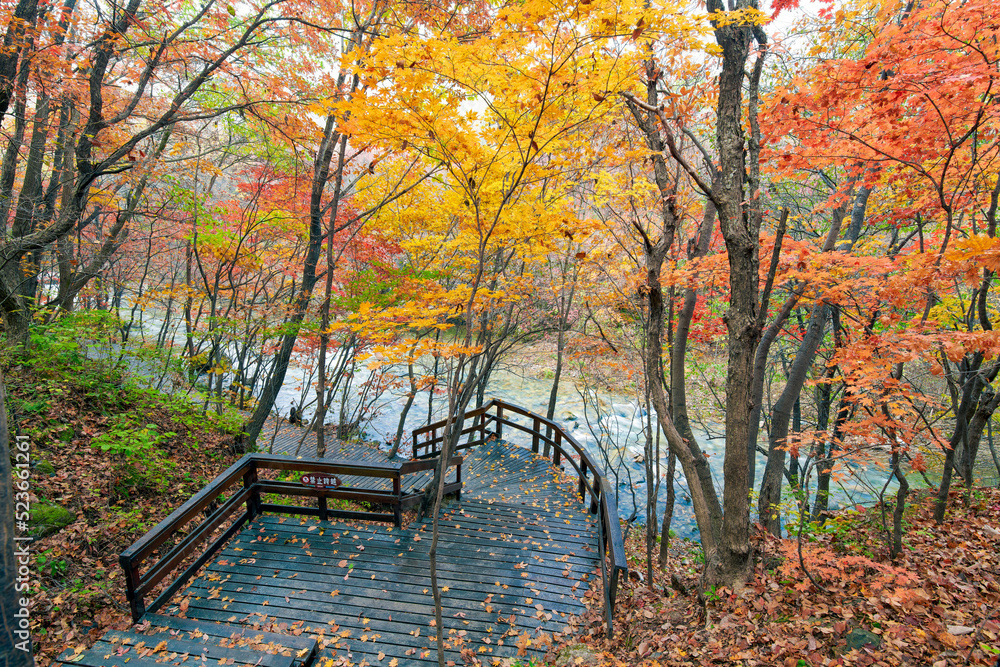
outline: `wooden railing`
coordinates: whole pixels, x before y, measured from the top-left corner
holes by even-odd
[[[422,492],[402,493],[402,480],[405,475],[435,468],[437,460],[417,460],[398,463],[363,463],[347,460],[292,459],[285,456],[248,453],[121,554],[119,560],[126,577],[126,594],[134,621],[138,621],[147,611],[156,611],[245,525],[263,513],[315,515],[322,520],[336,518],[392,522],[399,527],[403,510],[421,500]],[[277,470],[343,476],[391,479],[391,490],[344,487],[319,488],[292,481],[261,479],[258,473],[263,470]],[[329,508],[327,502],[330,498],[389,506],[390,512],[360,511]],[[315,507],[264,503],[261,493],[318,498]],[[456,468],[456,481],[446,485],[445,493],[460,493],[462,456],[455,456],[448,463]],[[185,569],[146,606],[145,599],[175,570],[184,563]],[[151,563],[146,563],[170,540],[177,541]],[[199,555],[190,563],[184,562],[199,551]],[[210,540],[206,548],[200,546]]]
[[[493,436],[502,439],[505,427],[531,435],[531,450],[551,459],[554,465],[560,466],[564,460],[576,471],[578,478],[578,491],[583,501],[590,494],[590,512],[597,515],[599,528],[597,540],[605,595],[605,617],[609,638],[613,635],[613,616],[619,579],[623,575],[627,576],[627,566],[614,489],[590,453],[556,423],[527,409],[494,398],[482,407],[466,412],[461,422],[460,438],[456,452],[484,443]],[[438,456],[441,450],[447,421],[443,420],[414,430],[412,435],[413,457],[417,460]],[[509,419],[505,415],[519,415],[531,420],[530,428]]]

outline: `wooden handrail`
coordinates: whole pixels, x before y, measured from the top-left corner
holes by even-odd
[[[280,455],[248,454],[240,459],[119,555],[119,562],[126,576],[126,594],[134,621],[138,621],[147,611],[156,611],[246,524],[265,512],[313,515],[325,520],[332,517],[393,522],[401,526],[402,510],[420,501],[422,493],[403,494],[401,479],[406,475],[435,467],[438,461],[426,460],[380,463],[333,459],[294,459]],[[340,487],[335,489],[314,487],[295,482],[279,480],[260,480],[258,472],[266,469],[388,479],[392,482],[392,490]],[[392,513],[364,512],[328,509],[326,501],[330,498],[370,502],[391,506]],[[318,498],[318,507],[266,504],[261,501],[261,493]],[[197,553],[197,558],[182,572],[147,606],[145,598],[189,557]],[[460,493],[462,456],[454,456],[449,461],[449,467],[457,467],[456,481],[445,486],[445,493]],[[170,539],[181,534],[181,540],[153,562],[147,563],[153,553]],[[198,549],[228,520],[235,516],[235,520],[203,549]],[[235,487],[240,489],[220,502],[221,497]]]
[[[502,437],[504,425],[532,436],[531,450],[547,457],[551,453],[554,466],[559,466],[564,457],[575,470],[579,478],[578,492],[584,501],[588,492],[591,496],[590,511],[598,517],[598,542],[605,596],[605,616],[609,637],[613,634],[613,617],[619,578],[628,571],[614,489],[601,468],[587,450],[555,422],[528,409],[497,399],[493,399],[478,409],[466,412],[462,418],[463,425],[468,418],[473,418],[473,426],[461,430],[460,437],[473,432],[479,432],[479,439],[472,438],[456,447],[458,451],[486,442],[489,433],[486,426],[496,424],[495,436]],[[440,451],[447,420],[442,420],[414,430],[412,439],[413,459],[436,455]],[[531,428],[505,418],[504,411],[529,418],[532,423]],[[610,558],[610,573],[605,561],[605,557]],[[421,443],[420,436],[431,435]],[[593,477],[592,482],[588,477],[588,471]]]

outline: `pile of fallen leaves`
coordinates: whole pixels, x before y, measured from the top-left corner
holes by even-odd
[[[609,641],[604,630],[599,594],[592,597],[592,611],[576,621],[576,639],[589,645],[604,664],[640,665],[687,665],[726,664],[813,667],[821,665],[914,665],[940,667],[955,665],[1000,665],[1000,489],[976,489],[971,493],[953,492],[945,522],[939,526],[932,520],[933,497],[917,497],[907,512],[903,555],[895,560],[887,558],[881,510],[856,508],[841,514],[823,532],[803,538],[801,560],[796,539],[756,538],[760,556],[754,572],[742,591],[709,590],[698,600],[698,545],[682,542],[673,546],[669,567],[648,583],[633,575],[619,592],[614,637]],[[644,536],[637,530],[626,546],[633,572],[645,572]],[[671,574],[679,575],[679,585],[671,586]],[[692,593],[682,594],[675,589],[686,587]]]
[[[231,453],[232,437],[204,426],[191,426],[192,419],[179,419],[176,412],[150,404],[148,397],[139,405],[120,379],[111,378],[97,391],[86,391],[67,380],[54,395],[51,378],[38,377],[30,365],[12,367],[6,378],[13,433],[30,436],[32,462],[47,461],[55,472],[35,468],[30,480],[32,505],[43,501],[61,505],[77,518],[68,526],[31,544],[32,578],[30,593],[31,626],[38,664],[45,666],[70,644],[92,644],[108,629],[123,629],[132,624],[125,598],[125,581],[117,560],[119,554],[217,475],[237,457]],[[170,463],[137,471],[152,483],[129,486],[123,479],[121,461],[91,445],[92,441],[110,428],[115,414],[141,413],[142,424],[154,424],[158,433],[171,435],[157,444],[161,457]]]

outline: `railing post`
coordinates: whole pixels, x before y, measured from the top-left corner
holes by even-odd
[[[552,426],[547,424],[546,427],[546,438],[543,450],[543,454],[546,459],[550,456],[552,449],[551,445],[552,437]]]
[[[321,521],[326,521],[328,518],[328,513],[327,498],[324,496],[319,496],[318,498],[319,516]]]
[[[502,405],[497,405],[497,424],[496,433],[497,439],[502,439],[503,433],[503,426],[502,422],[503,416],[503,409]]]
[[[456,480],[458,484],[458,490],[456,494],[456,499],[461,501],[462,481],[462,463],[459,463],[456,467]]]
[[[533,419],[532,438],[532,451],[537,454],[539,451],[539,436],[540,422],[537,417]]]
[[[553,463],[555,466],[559,466],[561,462],[561,455],[562,433],[560,429],[556,429],[555,434],[555,444],[556,446],[554,450]]]
[[[393,485],[393,493],[395,497],[393,512],[395,527],[400,528],[402,524],[401,507],[401,499],[402,495],[401,488],[401,476],[398,470],[392,479]]]
[[[126,597],[129,602],[133,622],[138,622],[146,612],[143,597],[137,593],[140,584],[138,567],[132,564],[129,558],[125,556],[120,556],[119,562],[125,574],[126,582]]]
[[[581,455],[580,460],[581,468],[581,472],[578,487],[578,492],[581,498],[581,501],[585,500],[585,482],[587,475],[587,466],[586,461]]]
[[[471,447],[471,443],[476,439],[477,429],[482,432],[482,428],[481,426],[484,421],[484,417],[483,414],[478,414],[472,428],[469,433],[466,445]]]
[[[599,503],[602,492],[602,485],[599,479],[595,476],[593,486],[594,490],[594,494],[592,494],[592,499],[590,509],[590,513],[595,514],[599,511]]]
[[[258,473],[256,463],[252,461],[249,464],[249,469],[244,473],[243,480],[244,488],[252,489],[251,493],[247,500],[247,505],[249,516],[249,521],[251,521],[262,513],[259,491],[254,488],[258,481]]]
[[[431,430],[431,449],[430,453],[433,455],[438,453],[437,432],[437,428]]]
[[[612,568],[609,578],[609,591],[608,595],[611,612],[613,615],[616,605],[616,600],[619,577],[617,568]]]

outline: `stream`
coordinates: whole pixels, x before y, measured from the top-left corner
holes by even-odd
[[[628,520],[637,508],[636,523],[644,523],[647,491],[643,460],[646,411],[634,398],[621,394],[602,394],[588,399],[586,407],[583,396],[570,379],[564,379],[561,384],[554,420],[601,464],[615,484],[620,515]],[[499,398],[542,415],[546,414],[552,380],[525,376],[511,371],[496,371],[490,379],[486,399]],[[834,508],[850,504],[872,504],[884,484],[887,474],[876,468],[853,466],[853,474],[841,481],[832,483],[830,507]],[[388,447],[396,432],[399,416],[405,403],[405,396],[389,394],[383,401],[374,418],[363,425],[364,437]],[[711,463],[714,482],[721,498],[722,488],[721,469],[725,444],[723,424],[709,424],[693,428],[695,436]],[[671,528],[680,538],[696,538],[698,533],[685,479],[678,463],[675,474],[676,499]],[[283,387],[275,402],[284,417],[288,413],[288,408],[299,400],[302,379],[296,368],[290,367]],[[407,440],[412,430],[428,423],[428,392],[420,391],[405,421]],[[443,419],[448,398],[435,395],[433,402],[433,420]],[[505,432],[505,438],[530,448],[530,437],[510,428],[513,433]],[[662,519],[666,496],[665,488],[660,488],[657,506],[657,525]],[[667,469],[667,448],[665,438],[661,436],[661,474],[665,476]],[[759,482],[763,476],[766,458],[757,455],[755,479]],[[896,486],[894,481],[886,490],[887,495],[894,493]],[[311,418],[312,408],[304,409],[305,419]],[[612,444],[602,453],[601,440]],[[766,444],[766,433],[762,433],[762,443]]]
[[[572,380],[564,379],[560,386],[558,405],[553,419],[601,464],[615,485],[620,515],[644,524],[647,488],[643,463],[645,411],[634,398],[624,394],[606,393],[590,396],[586,402]],[[876,466],[845,459],[840,464],[850,472],[832,481],[830,508],[873,503],[885,485],[888,472]],[[551,384],[551,379],[532,377],[508,370],[496,370],[491,377],[485,399],[499,398],[542,415],[546,414]],[[403,392],[389,390],[375,403],[374,416],[361,424],[364,437],[387,448],[394,438],[405,399]],[[722,479],[721,471],[725,443],[722,424],[705,423],[694,427],[694,434],[711,463],[714,482],[721,499]],[[684,476],[678,463],[675,474],[676,500],[671,529],[681,538],[697,538],[697,529]],[[447,405],[447,397],[433,396],[433,409],[428,413],[428,391],[419,391],[406,420],[404,441],[408,442],[412,430],[434,420],[442,419]],[[273,408],[284,417],[292,405],[300,403],[307,378],[293,359]],[[147,312],[142,337],[159,329],[159,322]],[[759,453],[755,462],[755,479],[759,484],[767,461]],[[657,525],[661,521],[667,492],[661,487],[657,504]],[[530,446],[530,437],[515,431],[505,435],[514,442]],[[661,437],[661,474],[665,476],[667,468],[666,441]],[[314,392],[309,390],[303,417],[311,419]],[[148,373],[144,363],[132,358],[132,370],[141,375]],[[916,473],[910,473],[911,488],[926,486]],[[336,421],[336,400],[327,417],[327,422]],[[894,480],[885,489],[887,497],[896,491]],[[87,354],[103,356],[102,352],[91,346]],[[990,459],[986,441],[980,449]],[[364,372],[359,372],[354,384],[363,381]],[[988,467],[983,465],[984,479],[989,477]],[[761,444],[766,445],[766,432],[762,431]],[[756,515],[755,501],[751,508],[752,517]],[[262,433],[260,447],[267,447]]]

